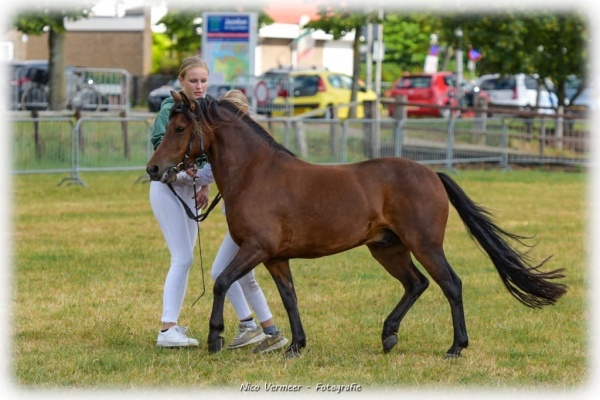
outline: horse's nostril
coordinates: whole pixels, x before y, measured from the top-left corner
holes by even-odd
[[[153,175],[157,174],[159,169],[158,166],[154,165],[152,166],[148,166],[147,168],[147,172],[149,175]]]

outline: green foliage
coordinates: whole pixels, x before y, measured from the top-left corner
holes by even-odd
[[[478,74],[493,73],[513,74],[518,73],[537,73],[542,78],[550,78],[558,88],[559,103],[563,100],[563,88],[568,76],[574,74],[585,78],[587,74],[589,35],[586,19],[578,13],[529,12],[527,13],[511,13],[451,16],[443,17],[439,36],[441,41],[453,47],[472,45],[482,53],[483,57],[477,64]],[[459,26],[463,30],[464,38],[460,43],[454,32]]]
[[[58,33],[65,33],[64,20],[70,20],[74,21],[76,20],[89,17],[92,3],[83,1],[81,7],[71,7],[68,9],[47,8],[40,6],[29,8],[25,11],[17,13],[12,20],[12,27],[21,32],[27,34],[36,35],[40,35],[45,32],[45,28],[49,28]]]
[[[152,44],[152,73],[155,74],[171,75],[176,76],[178,72],[181,61],[179,58],[174,56],[174,52],[172,50],[172,43],[169,37],[163,33],[156,33],[155,31],[152,35],[153,46]]]

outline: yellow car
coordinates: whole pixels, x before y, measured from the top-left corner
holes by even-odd
[[[289,88],[282,85],[279,90],[278,95],[273,101],[274,109],[272,113],[274,117],[297,115],[319,109],[324,112],[313,115],[315,117],[348,119],[348,117],[352,83],[352,78],[345,74],[322,70],[290,71]],[[376,93],[366,88],[363,84],[359,83],[357,98],[356,117],[364,118],[364,110],[362,102],[377,99]]]

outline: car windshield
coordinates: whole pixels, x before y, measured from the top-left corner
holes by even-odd
[[[400,80],[396,87],[396,88],[400,89],[407,88],[426,88],[430,87],[432,78],[429,76],[415,76],[413,77],[406,77]]]

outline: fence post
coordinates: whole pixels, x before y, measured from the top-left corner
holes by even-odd
[[[119,117],[123,119],[121,122],[122,131],[124,147],[124,154],[125,158],[129,159],[130,157],[130,149],[128,137],[128,126],[126,118],[127,118],[126,111],[120,111],[119,113]]]
[[[446,152],[446,169],[453,170],[453,156],[454,134],[454,129],[456,118],[452,117],[449,120],[447,133]]]
[[[378,119],[377,104],[375,101],[365,101],[363,104],[365,124],[364,127],[364,148],[366,152],[366,156],[371,159],[380,157],[381,150],[380,141],[380,120]]]
[[[488,104],[486,99],[478,94],[476,94],[474,102],[475,108],[474,131],[476,138],[481,138],[481,144],[485,145],[487,137],[486,133],[487,125]]]
[[[509,164],[508,156],[509,144],[509,140],[508,127],[504,118],[502,118],[502,152],[501,165],[502,165],[504,169],[510,169]]]
[[[563,116],[564,110],[564,106],[559,106],[557,110],[558,117],[556,120],[555,128],[556,148],[557,150],[562,151],[564,146],[563,135],[564,120]]]
[[[348,135],[348,122],[349,121],[345,120],[342,123],[342,136],[341,155],[340,162],[343,163],[347,163],[347,157]]]
[[[299,151],[301,158],[306,159],[308,155],[306,141],[303,121],[299,119],[292,121],[293,128],[296,145]]]
[[[339,135],[340,137],[337,121],[337,119],[333,119],[328,121],[329,125],[330,139],[329,137],[330,149],[331,154],[333,160],[337,160],[339,158],[340,150]]]
[[[33,121],[34,133],[35,153],[36,159],[41,159],[43,156],[43,144],[40,136],[39,123],[39,114],[38,110],[31,110],[31,114]]]
[[[394,156],[398,157],[402,157],[404,137],[404,125],[406,120],[396,120],[396,126],[394,134]]]
[[[399,96],[397,96],[393,99],[395,99],[392,117],[397,120],[405,120],[407,117],[407,108],[405,104],[403,104],[407,102],[407,96],[403,95]]]

